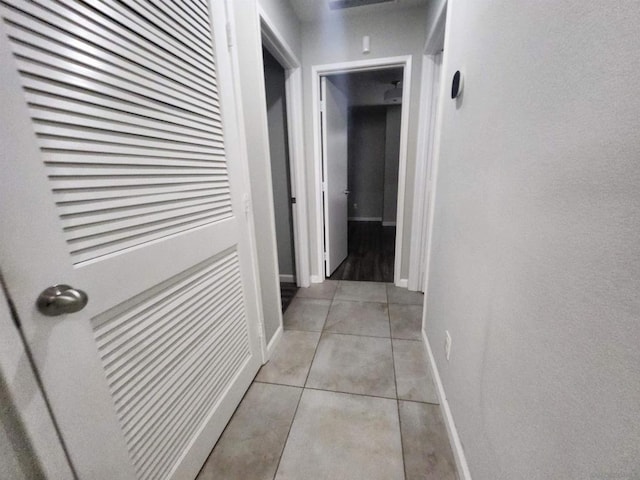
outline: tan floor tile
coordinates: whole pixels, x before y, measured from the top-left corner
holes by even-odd
[[[320,337],[320,333],[289,330],[283,331],[283,336],[272,357],[267,364],[263,365],[256,377],[256,381],[289,385],[296,386],[304,386],[305,381],[314,356],[316,346]]]
[[[406,480],[457,480],[455,464],[445,425],[443,421],[439,406],[415,402],[400,401],[399,406],[406,475]]]
[[[396,400],[392,400],[322,391],[304,390],[275,480],[300,480],[304,479],[323,480],[404,480],[397,406]]]
[[[335,300],[346,300],[370,302],[377,302],[386,303],[387,301],[386,283],[370,282],[340,281],[334,297]]]
[[[330,300],[306,298],[294,298],[284,314],[283,321],[284,329],[293,330],[315,331],[318,332],[322,331],[331,304]]]
[[[196,480],[271,480],[275,472],[303,389],[286,386],[254,383],[248,391],[202,469]]]
[[[307,387],[336,391],[394,398],[396,398],[391,347],[391,339],[324,333],[321,338],[307,382]]]
[[[391,334],[392,338],[415,340],[422,340],[421,328],[422,324],[422,313],[423,307],[420,305],[407,305],[389,304],[389,313],[391,329]]]
[[[428,363],[425,349],[422,341],[403,340],[393,339],[393,352],[398,398],[400,399],[434,403],[438,403],[438,398]]]
[[[328,315],[324,329],[326,332],[349,334],[364,335],[382,337],[389,337],[390,333],[388,308],[386,304],[369,302],[359,302],[334,300]]]

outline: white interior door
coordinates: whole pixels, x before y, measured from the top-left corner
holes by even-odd
[[[259,340],[254,273],[243,194],[248,189],[239,156],[230,62],[226,42],[223,2],[152,0],[121,2],[89,0],[14,0],[0,4],[0,134],[2,174],[0,178],[0,266],[50,406],[73,467],[79,479],[189,479],[194,478],[259,367]],[[88,294],[88,306],[77,312],[45,317],[36,307],[36,299],[43,290],[54,284],[67,284]],[[64,296],[54,302],[63,311]]]
[[[323,172],[325,255],[325,273],[328,278],[348,256],[348,185],[347,176],[348,102],[346,95],[327,77],[321,77],[323,166]]]

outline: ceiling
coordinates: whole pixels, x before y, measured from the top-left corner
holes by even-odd
[[[396,0],[393,2],[377,4],[366,6],[350,8],[335,11],[329,10],[328,4],[328,0],[289,0],[294,10],[301,21],[306,22],[314,22],[329,17],[345,15],[356,15],[366,13],[377,13],[428,4],[430,0]]]

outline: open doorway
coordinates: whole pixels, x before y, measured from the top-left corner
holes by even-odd
[[[323,189],[325,247],[325,274],[329,279],[364,281],[393,282],[395,261],[402,104],[403,66],[328,75],[321,77]]]
[[[263,58],[266,101],[272,185],[275,219],[278,265],[282,310],[284,312],[295,295],[297,288],[296,255],[295,251],[293,210],[292,205],[296,200],[292,193],[290,158],[288,140],[288,123],[285,80],[286,82],[286,70],[267,49],[263,47]]]

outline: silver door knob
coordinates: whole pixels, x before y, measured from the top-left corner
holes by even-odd
[[[39,296],[36,303],[38,310],[43,314],[47,316],[57,316],[65,314],[78,312],[84,308],[88,302],[88,297],[86,293],[80,290],[74,289],[68,285],[55,285],[44,290]]]

